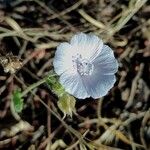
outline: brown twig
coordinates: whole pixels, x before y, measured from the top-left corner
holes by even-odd
[[[143,145],[145,149],[146,150],[148,149],[144,136],[144,128],[147,122],[150,118],[150,110],[148,110],[145,114],[143,118],[140,130],[140,138]]]
[[[143,72],[144,66],[144,65],[142,62],[139,67],[138,73],[137,74],[135,78],[134,78],[132,83],[130,95],[127,103],[125,107],[127,109],[132,106],[136,92],[137,88],[137,83],[141,76]]]

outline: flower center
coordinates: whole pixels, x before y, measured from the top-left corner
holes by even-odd
[[[81,55],[77,54],[78,55],[71,57],[73,58],[72,62],[73,60],[73,66],[80,74],[81,75],[91,75],[93,71],[94,67],[95,66],[86,59],[83,59]]]

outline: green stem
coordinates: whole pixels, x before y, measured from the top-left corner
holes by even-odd
[[[23,97],[29,92],[33,89],[44,83],[46,80],[45,78],[38,81],[39,82],[34,83],[28,87],[26,88],[28,89],[26,89],[22,92],[21,97]]]
[[[29,92],[33,90],[33,89],[46,82],[46,80],[50,77],[56,76],[56,74],[51,74],[53,75],[50,75],[42,79],[35,83],[34,83],[28,87],[22,92],[21,97],[23,97]]]

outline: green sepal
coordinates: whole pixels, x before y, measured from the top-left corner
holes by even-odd
[[[75,112],[76,111],[75,106],[76,102],[75,98],[67,93],[66,93],[64,94],[60,97],[59,98],[58,102],[57,103],[58,106],[61,111],[63,112],[64,116],[65,118],[67,114],[68,115],[71,117],[72,117],[73,112]]]
[[[51,76],[48,78],[47,78],[46,82],[48,85],[48,87],[49,85],[51,89],[53,93],[54,93],[59,97],[60,97],[65,93],[65,89],[63,87],[59,82],[57,77]]]

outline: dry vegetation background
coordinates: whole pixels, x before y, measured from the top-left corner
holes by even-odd
[[[147,0],[55,0],[0,0],[0,54],[5,57],[9,52],[18,58],[22,59],[23,65],[20,70],[13,74],[5,73],[2,64],[0,67],[0,149],[21,150],[96,150],[146,150],[150,149],[150,102],[149,98],[150,92],[149,88],[150,84],[150,67],[148,62],[150,54],[150,6]],[[92,32],[100,37],[109,45],[113,48],[119,63],[119,70],[117,74],[117,81],[114,87],[109,94],[100,100],[86,99],[88,100],[77,100],[76,107],[76,112],[72,118],[67,117],[63,120],[63,116],[57,105],[57,98],[46,85],[42,85],[35,89],[24,97],[24,107],[22,113],[20,114],[21,120],[16,120],[12,110],[10,108],[11,105],[10,100],[14,89],[19,88],[23,90],[33,83],[46,76],[51,69],[53,69],[52,62],[56,47],[61,42],[68,41],[73,34],[81,31],[87,33]]]

